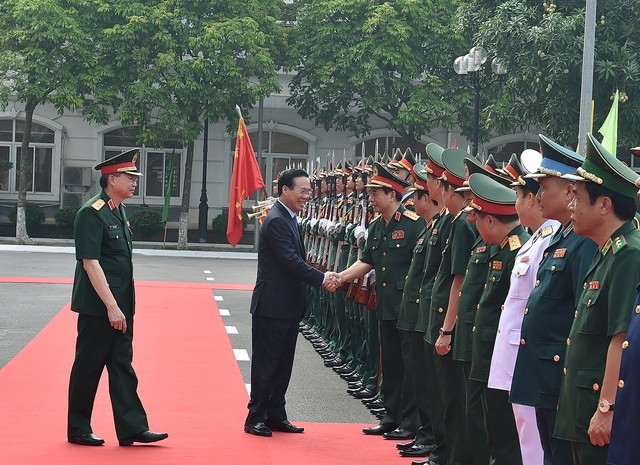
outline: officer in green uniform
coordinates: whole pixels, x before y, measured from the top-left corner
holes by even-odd
[[[71,309],[79,314],[75,358],[70,377],[68,415],[68,441],[79,445],[100,446],[105,441],[93,434],[91,423],[92,410],[101,374],[106,366],[109,376],[109,388],[117,436],[121,446],[128,446],[135,442],[148,443],[159,441],[168,437],[167,433],[155,433],[148,430],[147,416],[137,393],[137,378],[131,364],[133,355],[132,343],[135,306],[131,233],[122,201],[133,196],[139,175],[136,165],[139,152],[135,148],[96,165],[95,169],[101,171],[100,185],[103,190],[87,202],[76,214],[75,225],[76,267],[72,294]]]
[[[519,222],[515,207],[516,199],[515,191],[482,174],[470,174],[469,185],[473,193],[473,199],[469,206],[475,210],[476,220],[476,228],[485,241],[493,246],[488,257],[488,273],[483,292],[479,300],[473,331],[472,361],[470,377],[482,383],[482,403],[484,407],[484,415],[492,456],[496,465],[515,465],[522,464],[522,460],[514,415],[508,400],[508,392],[487,387],[490,366],[501,312],[509,289],[510,277],[518,250],[531,237]]]
[[[566,341],[573,319],[579,295],[582,290],[582,281],[597,248],[593,241],[575,233],[568,208],[574,197],[574,182],[562,177],[573,172],[583,163],[584,157],[539,134],[542,159],[536,172],[526,175],[526,179],[537,179],[539,186],[537,197],[543,217],[559,221],[561,226],[551,239],[539,265],[535,283],[526,305],[522,322],[520,343],[512,380],[510,402],[536,408],[536,418],[546,463],[557,465],[572,465],[572,454],[569,442],[552,437],[555,420]]]
[[[443,250],[441,262],[433,286],[428,330],[425,335],[425,341],[434,348],[433,357],[437,382],[439,386],[444,409],[444,423],[445,439],[449,455],[449,464],[471,464],[471,453],[466,416],[466,393],[464,368],[462,362],[453,359],[451,349],[458,313],[459,293],[476,235],[475,229],[468,221],[462,210],[464,203],[464,195],[454,189],[462,187],[466,178],[464,167],[464,159],[469,155],[464,151],[457,149],[445,149],[441,156],[445,171],[440,177],[443,188],[443,200],[453,217],[451,229]]]
[[[428,247],[426,240],[439,216],[439,207],[430,197],[427,186],[427,175],[421,172],[424,167],[420,164],[415,164],[416,180],[414,184],[414,205],[418,214],[427,221],[425,228],[421,231],[414,249],[413,255],[405,283],[397,326],[401,338],[405,340],[409,348],[412,368],[410,375],[413,381],[414,394],[418,417],[417,430],[415,440],[411,442],[397,445],[400,455],[410,457],[427,457],[435,447],[435,441],[429,407],[429,400],[427,388],[429,383],[429,374],[426,370],[425,354],[423,341],[424,333],[415,330],[420,306],[420,291]]]
[[[568,339],[554,435],[571,442],[575,465],[600,465],[606,462],[619,378],[620,363],[623,347],[636,295],[635,289],[640,280],[640,234],[633,221],[636,212],[637,174],[607,151],[593,136],[588,134],[586,160],[577,171],[575,202],[570,206],[576,233],[591,238],[599,248],[583,281],[583,288]]]
[[[458,319],[452,351],[453,360],[462,361],[466,378],[466,389],[467,393],[466,406],[470,443],[473,450],[473,465],[489,465],[490,456],[482,402],[482,393],[483,383],[469,377],[471,372],[473,329],[477,310],[477,305],[484,288],[489,270],[488,264],[492,246],[484,241],[479,234],[473,246],[463,282],[461,286],[458,307]],[[466,200],[465,205],[471,202],[473,195],[468,183],[468,177],[474,173],[480,173],[506,185],[510,183],[508,179],[500,177],[490,164],[483,165],[473,157],[469,156],[463,160],[467,179],[462,187],[455,190],[459,192],[463,192]],[[475,224],[476,216],[473,209],[466,208],[468,222]]]
[[[424,169],[420,174],[427,176],[427,187],[432,201],[438,205],[440,209],[439,215],[425,241],[427,245],[424,269],[420,291],[420,305],[415,330],[425,335],[429,329],[429,319],[431,311],[431,300],[434,283],[442,258],[442,254],[448,239],[454,215],[449,212],[444,202],[443,195],[443,182],[440,178],[445,171],[442,161],[442,154],[445,149],[435,143],[431,143],[426,146],[427,162]],[[423,463],[445,464],[449,463],[449,451],[445,436],[444,421],[444,408],[439,383],[432,378],[424,387],[429,402],[428,406],[436,448],[430,453],[428,461]],[[432,374],[436,372],[434,360],[435,356],[433,345],[423,339],[425,371]]]
[[[419,215],[406,209],[399,204],[402,192],[407,185],[403,180],[397,178],[379,163],[375,163],[372,177],[367,185],[370,190],[370,197],[369,201],[380,215],[368,228],[366,246],[360,259],[350,267],[339,274],[343,281],[351,281],[375,268],[376,276],[377,315],[379,323],[383,378],[382,389],[386,414],[377,426],[363,429],[364,434],[379,435],[392,432],[403,433],[406,439],[415,435],[415,407],[413,400],[411,379],[405,368],[399,335],[396,325],[406,276],[410,265],[414,247],[420,232],[426,223]],[[399,434],[393,437],[400,438]]]

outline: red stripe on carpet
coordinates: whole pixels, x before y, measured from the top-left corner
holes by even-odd
[[[136,288],[147,287],[162,287],[203,289],[226,290],[253,291],[254,285],[250,284],[224,283],[204,283],[182,282],[150,281],[136,281]],[[73,278],[36,277],[16,277],[6,276],[0,278],[0,283],[33,284],[73,284]]]
[[[365,437],[360,431],[362,425],[305,423],[306,433],[299,435],[277,433],[271,438],[254,437],[241,431],[246,412],[247,395],[241,375],[210,288],[184,287],[181,282],[159,286],[142,283],[138,286],[134,366],[140,379],[139,392],[148,413],[151,429],[170,432],[169,440],[149,446],[118,447],[111,416],[105,374],[97,396],[92,424],[95,432],[108,441],[104,447],[84,447],[66,443],[66,415],[68,376],[73,357],[76,315],[66,306],[25,349],[0,371],[0,464],[17,465],[64,464],[71,465],[127,463],[160,465],[179,464],[196,465],[257,463],[261,465],[303,464],[334,465],[361,463],[382,463],[398,457],[393,442],[376,437]]]

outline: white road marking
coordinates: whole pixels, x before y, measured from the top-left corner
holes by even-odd
[[[248,352],[244,349],[233,349],[234,355],[237,361],[249,361],[250,359]]]
[[[218,295],[214,296],[215,301],[219,301],[218,302],[224,301],[224,298],[221,296],[216,296]]]
[[[206,280],[209,281],[215,281],[215,278],[213,277],[207,277]]]
[[[251,392],[251,384],[249,383],[245,383],[245,387],[247,391],[247,392],[250,396]]]
[[[211,270],[204,270],[203,272],[206,274],[211,274]]]
[[[228,309],[219,309],[219,314],[222,316],[230,316],[230,313]]]
[[[225,326],[225,331],[226,329],[227,334],[239,334],[236,326]]]

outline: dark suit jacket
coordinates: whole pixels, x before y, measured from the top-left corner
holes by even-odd
[[[280,319],[295,320],[301,320],[304,314],[306,293],[305,283],[315,286],[321,286],[325,275],[305,262],[306,253],[301,235],[295,221],[281,202],[276,202],[268,214],[260,230],[260,239],[258,251],[258,268],[256,285],[253,292],[250,313],[260,316]]]

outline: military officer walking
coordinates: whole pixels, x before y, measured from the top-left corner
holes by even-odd
[[[109,376],[109,388],[117,436],[121,446],[159,441],[168,438],[167,433],[155,433],[148,430],[147,416],[137,393],[138,380],[132,366],[133,350],[132,346],[135,308],[131,233],[122,201],[133,197],[140,174],[136,166],[138,149],[128,151],[96,165],[95,169],[101,172],[100,184],[102,191],[83,205],[76,215],[74,231],[77,260],[70,308],[78,313],[76,351],[69,384],[68,427],[68,442],[97,447],[105,441],[94,434],[90,423],[95,398],[100,378],[106,366]]]

